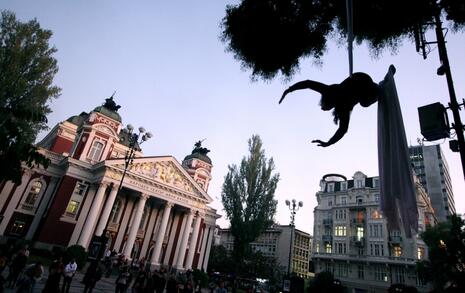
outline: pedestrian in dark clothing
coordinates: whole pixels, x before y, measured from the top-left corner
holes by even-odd
[[[34,292],[34,288],[36,283],[40,280],[43,274],[43,267],[40,261],[27,268],[22,276],[18,281],[18,287],[16,292],[19,293],[30,293]]]
[[[6,282],[8,282],[7,287],[12,288],[16,287],[16,283],[21,272],[22,272],[26,265],[28,257],[27,249],[23,248],[17,254],[14,258],[10,266],[10,272]]]
[[[52,262],[52,263],[49,268],[49,274],[44,288],[42,292],[43,293],[59,293],[60,291],[60,284],[61,276],[63,273],[64,268],[61,257],[59,257],[59,258]]]
[[[88,293],[87,292],[91,293],[93,290],[97,282],[101,279],[102,275],[102,269],[98,261],[93,261],[90,265],[85,274],[83,280],[84,285],[85,283],[84,293]]]
[[[161,271],[156,271],[153,275],[153,277],[156,293],[163,293],[165,288],[166,282],[165,275],[164,277],[163,270]]]
[[[146,289],[147,281],[147,274],[145,270],[142,270],[138,272],[138,273],[133,286],[133,293],[144,293]]]
[[[177,283],[175,278],[172,274],[167,282],[166,287],[166,292],[169,293],[176,293],[178,292]]]
[[[120,293],[125,293],[132,280],[132,276],[127,267],[124,267],[122,272],[119,275],[116,280],[116,284],[115,293],[117,293],[122,292]]]
[[[185,284],[183,289],[182,292],[183,293],[194,293],[194,290],[192,282],[189,279],[186,284]]]

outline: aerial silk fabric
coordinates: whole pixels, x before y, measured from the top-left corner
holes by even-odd
[[[388,231],[404,230],[405,235],[409,238],[418,231],[418,212],[416,198],[415,188],[405,132],[400,105],[394,79],[395,67],[391,65],[384,79],[379,84],[380,93],[378,103],[378,154],[380,182],[380,199],[382,212],[387,221]]]

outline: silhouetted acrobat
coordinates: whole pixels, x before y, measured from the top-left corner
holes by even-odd
[[[312,143],[317,143],[318,146],[327,147],[337,142],[344,136],[348,129],[351,111],[357,103],[364,107],[368,107],[377,101],[379,93],[378,86],[371,78],[368,74],[360,72],[354,73],[339,84],[328,85],[311,80],[306,80],[298,82],[286,89],[283,93],[279,103],[281,103],[287,94],[296,90],[309,89],[319,92],[321,95],[320,106],[323,111],[328,111],[333,109],[334,123],[339,125],[338,129],[332,137],[326,142],[319,140],[313,140]]]

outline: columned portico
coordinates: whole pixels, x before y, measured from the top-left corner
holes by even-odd
[[[214,227],[210,226],[209,228],[208,239],[206,244],[206,248],[205,255],[202,267],[204,271],[207,271],[208,264],[209,260],[210,252],[213,239],[214,229]]]
[[[194,227],[192,235],[190,242],[189,249],[186,261],[185,268],[187,270],[192,268],[192,264],[193,260],[196,250],[196,246],[199,234],[200,226],[202,218],[200,213],[197,213],[197,215],[194,223]]]
[[[149,196],[145,194],[142,194],[137,203],[137,205],[135,208],[135,213],[134,218],[131,225],[128,238],[126,241],[126,245],[123,254],[124,255],[129,258],[131,254],[137,234],[142,216],[146,201],[147,200]]]
[[[182,269],[185,256],[186,249],[187,247],[187,243],[189,239],[190,230],[192,225],[193,218],[197,211],[191,210],[188,213],[188,215],[184,229],[182,236],[178,253],[178,256],[175,267],[177,269]]]
[[[80,237],[78,241],[78,245],[85,247],[87,247],[89,243],[92,233],[93,228],[97,220],[98,213],[104,199],[106,190],[109,184],[102,181],[99,186],[99,188],[92,203],[90,210],[87,217]]]
[[[96,227],[95,235],[100,236],[101,236],[105,229],[114,203],[119,189],[119,185],[114,184],[112,187],[111,191],[106,202],[100,217],[97,228]]]
[[[170,202],[166,202],[163,213],[163,215],[159,228],[158,232],[154,235],[156,235],[155,245],[150,262],[151,262],[152,266],[155,266],[157,269],[160,265],[160,262],[159,262],[161,250],[168,222],[172,207],[174,206],[174,204]]]

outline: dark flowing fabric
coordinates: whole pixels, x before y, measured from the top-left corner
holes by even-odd
[[[383,81],[379,83],[380,89],[380,94],[378,104],[378,153],[380,184],[380,192],[381,210],[386,218],[389,231],[398,230],[404,230],[405,234],[409,239],[412,235],[412,232],[418,232],[418,212],[411,164],[410,164],[408,148],[401,111],[394,79],[395,67],[391,65]]]

